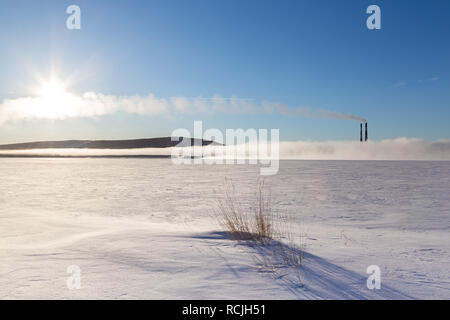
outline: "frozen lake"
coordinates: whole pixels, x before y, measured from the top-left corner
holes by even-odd
[[[198,236],[218,231],[218,227],[212,217],[216,198],[221,196],[225,178],[232,178],[242,202],[252,201],[259,172],[257,165],[173,165],[169,159],[48,159],[18,158],[0,160],[0,297],[5,298],[248,298],[272,298],[275,289],[279,298],[450,298],[450,243],[449,239],[450,219],[450,162],[406,161],[281,161],[279,174],[266,178],[276,207],[292,216],[308,237],[306,243],[307,252],[336,266],[336,275],[329,278],[331,288],[321,287],[305,271],[305,287],[294,288],[255,270],[240,248],[228,240]],[[368,265],[379,265],[388,291],[370,292],[362,282]],[[79,264],[83,274],[83,287],[79,290],[69,290],[65,287],[66,265]],[[353,273],[355,279],[343,279],[343,269]],[[216,265],[218,270],[206,270],[203,264]],[[113,278],[107,278],[106,272],[113,272]]]

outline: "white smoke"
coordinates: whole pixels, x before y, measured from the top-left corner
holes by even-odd
[[[264,101],[260,102],[250,99],[241,99],[236,97],[224,98],[217,96],[208,99],[202,98],[175,97],[169,98],[160,98],[151,94],[144,96],[137,95],[131,96],[122,96],[108,95],[92,92],[88,92],[81,95],[69,93],[60,94],[56,97],[46,97],[34,96],[3,100],[0,104],[0,124],[11,121],[41,119],[63,119],[79,117],[97,117],[122,112],[141,115],[154,115],[193,114],[203,113],[214,114],[218,113],[231,114],[278,114],[290,117],[299,117],[349,119],[365,122],[364,118],[358,116],[343,114],[325,110],[313,110],[307,107],[293,107],[275,102]]]
[[[313,110],[308,107],[291,107],[279,103],[263,102],[262,106],[265,112],[270,113],[274,113],[283,115],[291,117],[295,117],[299,116],[301,117],[316,118],[328,118],[346,120],[354,120],[366,123],[366,119],[359,116],[348,114],[344,114],[326,110]]]

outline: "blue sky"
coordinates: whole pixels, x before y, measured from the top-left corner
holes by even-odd
[[[450,138],[450,28],[448,21],[450,1],[368,1],[346,0],[270,1],[266,0],[106,1],[41,1],[3,0],[0,12],[0,101],[29,96],[31,87],[36,86],[36,74],[46,78],[54,68],[62,79],[75,79],[69,90],[79,94],[89,91],[116,96],[146,95],[153,94],[159,98],[182,97],[188,98],[221,96],[275,102],[294,107],[300,106],[362,116],[369,121],[370,138],[376,140],[399,137],[414,137],[430,140]],[[139,115],[120,112],[93,118],[72,118],[61,120],[18,120],[0,124],[0,139],[2,143],[43,139],[112,139],[166,136],[179,127],[192,128],[194,120],[204,120],[204,127],[224,128],[279,128],[281,140],[353,140],[359,138],[359,123],[355,121],[318,118],[291,117],[275,114],[234,114],[212,113],[161,115]],[[82,30],[69,31],[66,27],[66,7],[72,4],[80,5],[82,15]],[[366,29],[366,7],[375,3],[381,7],[382,30]]]

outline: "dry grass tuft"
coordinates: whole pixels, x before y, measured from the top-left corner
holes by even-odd
[[[244,209],[236,196],[236,192],[235,187],[231,180],[227,179],[225,181],[226,186],[224,192],[224,198],[218,200],[218,205],[217,216],[219,220],[219,224],[226,230],[233,240],[242,240],[246,241],[250,240],[262,243],[266,243],[274,237],[275,229],[274,231],[273,217],[270,199],[265,193],[264,188],[264,181],[258,183],[258,188],[255,206],[250,210]]]
[[[256,249],[258,254],[257,259],[264,269],[275,272],[287,267],[297,267],[302,265],[303,257],[304,238],[301,234],[297,240],[292,228],[296,225],[290,216],[286,214],[279,214],[272,208],[272,197],[271,193],[266,186],[265,180],[258,180],[255,198],[252,204],[243,206],[242,196],[238,200],[236,189],[231,180],[225,178],[225,186],[222,197],[218,200],[216,215],[221,227],[229,234],[232,239],[237,241],[246,242]]]

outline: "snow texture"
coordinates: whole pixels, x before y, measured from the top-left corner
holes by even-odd
[[[273,195],[274,206],[292,217],[295,232],[306,233],[305,261],[299,269],[301,283],[287,271],[273,273],[263,269],[255,258],[257,248],[233,242],[220,229],[214,217],[214,207],[226,176],[232,179],[243,203],[253,200],[259,168],[255,165],[173,165],[169,159],[0,159],[0,299],[309,299],[450,299],[449,251],[450,207],[450,162],[376,161],[280,161],[280,173],[265,180]],[[366,268],[375,264],[381,269],[381,290],[368,290]],[[81,289],[69,290],[66,283],[69,275],[66,268],[75,264],[81,268]]]

